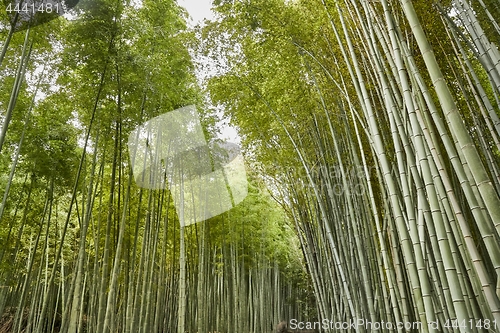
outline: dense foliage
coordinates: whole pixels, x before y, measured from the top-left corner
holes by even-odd
[[[216,140],[216,115],[210,112],[197,81],[187,45],[193,45],[194,35],[185,27],[186,12],[172,0],[132,2],[88,0],[79,3],[68,19],[60,18],[24,31],[4,30],[5,52],[2,56],[0,163],[0,266],[0,332],[79,332],[240,331],[261,331],[269,329],[286,315],[307,311],[314,313],[314,300],[307,294],[309,286],[296,238],[283,211],[273,201],[258,178],[249,173],[249,195],[238,207],[224,214],[180,229],[178,215],[169,190],[149,190],[138,187],[132,176],[127,141],[131,131],[146,120],[186,105],[196,104],[201,115],[206,138],[210,141]],[[8,26],[8,16],[3,16],[3,27]]]
[[[377,323],[348,328],[353,332],[495,332],[500,330],[500,137],[500,7],[497,0],[442,0],[432,4],[424,0],[261,0],[213,1],[218,18],[202,27],[187,29],[185,11],[173,0],[81,0],[70,14],[24,30],[10,27],[10,16],[1,12],[0,102],[0,332],[269,332],[282,320]],[[184,226],[183,210],[176,209],[171,191],[138,187],[126,145],[131,131],[150,119],[188,105],[197,105],[207,141],[216,142],[220,112],[238,129],[247,165],[248,195],[237,207],[203,222]]]

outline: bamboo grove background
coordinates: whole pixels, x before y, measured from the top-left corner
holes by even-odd
[[[432,331],[427,324],[439,321],[439,332],[500,332],[500,119],[499,0],[428,1],[390,0],[277,0],[213,1],[219,18],[196,30],[185,29],[185,12],[173,1],[82,0],[73,19],[55,19],[32,28],[9,29],[9,19],[3,11],[0,96],[0,332],[268,332],[281,320],[368,320],[372,322],[422,322],[421,332]],[[125,138],[139,124],[161,114],[192,103],[200,106],[207,137],[216,141],[216,110],[222,110],[239,131],[248,163],[249,197],[238,207],[218,217],[181,229],[168,191],[139,189],[132,178]],[[208,62],[217,64],[198,85],[192,53],[196,55],[198,69],[205,70]],[[446,327],[447,319],[459,319],[457,327]]]

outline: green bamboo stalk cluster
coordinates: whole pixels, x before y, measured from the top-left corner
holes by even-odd
[[[149,119],[182,106],[196,103],[205,111],[186,44],[195,42],[185,31],[184,15],[174,0],[144,1],[139,9],[126,1],[95,0],[86,4],[71,22],[55,20],[22,33],[6,32],[0,60],[0,73],[5,82],[0,85],[0,170],[9,172],[0,178],[0,332],[233,332],[268,332],[282,319],[316,311],[297,243],[280,209],[271,199],[262,184],[252,179],[247,200],[232,211],[200,223],[184,227],[182,210],[177,212],[169,189],[151,190],[138,187],[134,180],[126,143],[131,131]],[[206,126],[207,137],[214,139],[210,129]],[[62,29],[56,33],[51,30],[54,26]]]
[[[482,332],[486,329],[476,323],[483,319],[500,321],[499,256],[498,134],[498,49],[487,38],[467,1],[454,2],[453,6],[441,11],[444,24],[441,28],[450,34],[441,43],[451,45],[454,54],[438,63],[420,21],[427,19],[418,15],[410,0],[397,3],[384,1],[377,3],[367,1],[321,2],[331,30],[323,35],[336,53],[296,44],[308,70],[321,114],[311,114],[311,133],[292,135],[287,133],[306,173],[309,187],[299,186],[293,174],[281,185],[290,184],[284,195],[290,203],[308,265],[311,271],[321,317],[347,321],[363,318],[375,322],[422,322],[421,332],[430,332],[434,322],[439,321],[439,331]],[[341,98],[332,99],[327,89],[330,85],[341,91]],[[312,178],[313,168],[331,170],[333,164],[339,173],[323,172]],[[338,68],[325,66],[324,57],[343,63]],[[364,170],[364,177],[350,178],[350,170]],[[361,196],[352,193],[353,185],[361,184],[364,190]],[[446,327],[447,320],[458,320],[464,326]],[[332,113],[343,119],[333,124]],[[450,86],[455,82],[458,89],[452,92]],[[452,11],[459,13],[456,17],[449,17]],[[415,50],[408,48],[413,39]],[[305,146],[295,140],[309,142]]]
[[[373,322],[421,322],[421,328],[401,328],[396,331],[482,332],[499,330],[500,310],[499,232],[500,210],[499,165],[499,46],[498,1],[450,1],[432,5],[424,1],[371,1],[359,0],[327,1],[267,2],[274,15],[259,10],[264,4],[256,0],[237,8],[220,5],[220,11],[238,23],[236,30],[227,29],[226,33],[242,44],[240,59],[228,54],[232,68],[227,75],[213,78],[211,89],[215,100],[227,107],[249,141],[268,142],[265,148],[255,149],[255,158],[294,223],[313,283],[319,318],[342,322],[362,319]],[[248,94],[224,96],[223,90],[235,86]],[[357,332],[374,332],[378,329],[358,327]],[[483,326],[485,318],[498,326]]]

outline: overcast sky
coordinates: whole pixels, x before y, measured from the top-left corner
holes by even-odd
[[[193,25],[200,23],[205,19],[203,18],[211,19],[214,17],[210,9],[211,7],[212,0],[178,0],[179,5],[187,9],[193,21]]]
[[[204,19],[213,19],[213,14],[210,9],[212,4],[212,0],[178,0],[178,4],[186,9],[189,13],[191,17],[192,21],[190,22],[193,26],[199,23],[203,22]],[[233,127],[228,124],[228,120],[225,119],[218,122],[218,126],[221,130],[221,134],[220,138],[227,141],[239,144],[241,140],[236,131]],[[198,73],[202,77],[206,76],[205,75]]]

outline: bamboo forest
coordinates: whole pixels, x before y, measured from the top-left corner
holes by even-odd
[[[0,333],[140,333],[443,332],[479,333],[500,331],[500,0],[2,0],[0,11]],[[212,16],[195,22],[185,2],[196,8],[208,4]]]

